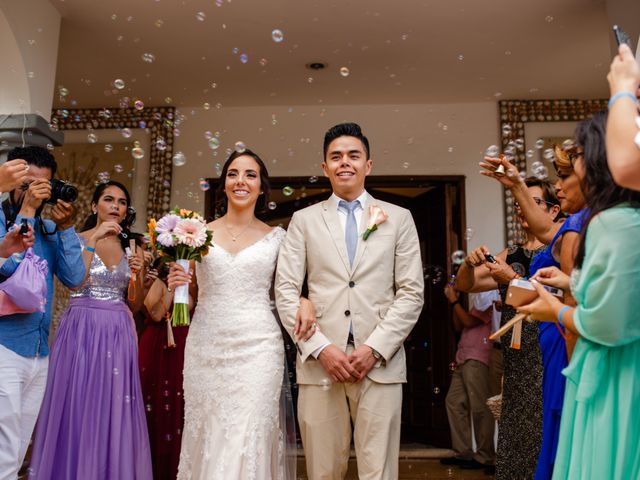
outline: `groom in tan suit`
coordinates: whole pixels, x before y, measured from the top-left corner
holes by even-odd
[[[422,309],[424,288],[418,236],[409,210],[372,198],[363,187],[372,166],[368,141],[358,125],[351,123],[334,126],[325,134],[323,171],[331,182],[333,193],[329,199],[294,213],[280,251],[276,277],[276,301],[281,320],[297,345],[298,414],[309,479],[343,479],[347,469],[353,425],[353,434],[360,479],[397,479],[402,399],[402,383],[406,381],[406,363],[403,343],[415,324]],[[308,294],[316,309],[316,319],[312,322],[313,334],[307,341],[297,338],[294,331],[305,274],[307,278]],[[388,217],[380,224],[383,215],[373,215],[379,219],[377,228],[365,241],[363,235],[370,223],[371,207],[380,207]]]

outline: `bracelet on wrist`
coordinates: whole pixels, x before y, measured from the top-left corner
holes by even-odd
[[[85,245],[84,248],[87,252],[88,251],[92,253],[95,253],[95,248],[93,247],[91,247],[87,245]]]
[[[611,109],[614,103],[618,100],[622,98],[627,97],[631,98],[634,102],[636,105],[638,102],[637,98],[634,93],[627,91],[622,91],[613,95],[609,100],[608,105],[608,109]]]
[[[558,315],[558,322],[564,329],[565,327],[563,321],[563,317],[566,311],[572,308],[571,306],[565,305],[559,310]]]

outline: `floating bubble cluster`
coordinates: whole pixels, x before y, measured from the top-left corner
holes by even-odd
[[[245,152],[246,148],[246,147],[245,143],[241,141],[237,141],[234,146],[234,148],[236,152],[241,153]]]

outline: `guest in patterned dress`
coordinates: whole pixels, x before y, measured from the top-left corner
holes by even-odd
[[[542,440],[542,365],[537,324],[523,322],[519,349],[510,348],[511,331],[501,338],[504,362],[503,393],[496,462],[496,478],[508,480],[516,478],[533,478]],[[505,303],[507,287],[510,279],[528,276],[530,263],[533,257],[544,249],[544,245],[530,232],[527,220],[522,216],[520,208],[516,204],[516,210],[527,238],[524,244],[511,247],[496,255],[496,264],[487,262],[485,255],[490,253],[485,245],[471,252],[458,272],[456,284],[460,291],[477,292],[499,288],[502,300],[502,325],[515,317],[515,310]],[[549,182],[542,182],[537,179],[526,179],[527,190],[538,210],[551,222],[557,218],[560,210],[554,191]]]

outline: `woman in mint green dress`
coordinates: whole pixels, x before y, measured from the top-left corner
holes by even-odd
[[[534,282],[540,298],[519,310],[537,320],[557,322],[559,328],[569,330],[579,337],[570,363],[563,373],[567,380],[561,420],[559,444],[553,474],[553,479],[640,479],[640,193],[615,185],[608,168],[604,144],[605,114],[598,114],[584,125],[587,141],[576,154],[575,171],[580,176],[590,212],[581,240],[571,279],[554,267],[542,269],[533,277],[543,283],[565,289],[570,287],[578,304],[575,309],[565,305]]]

